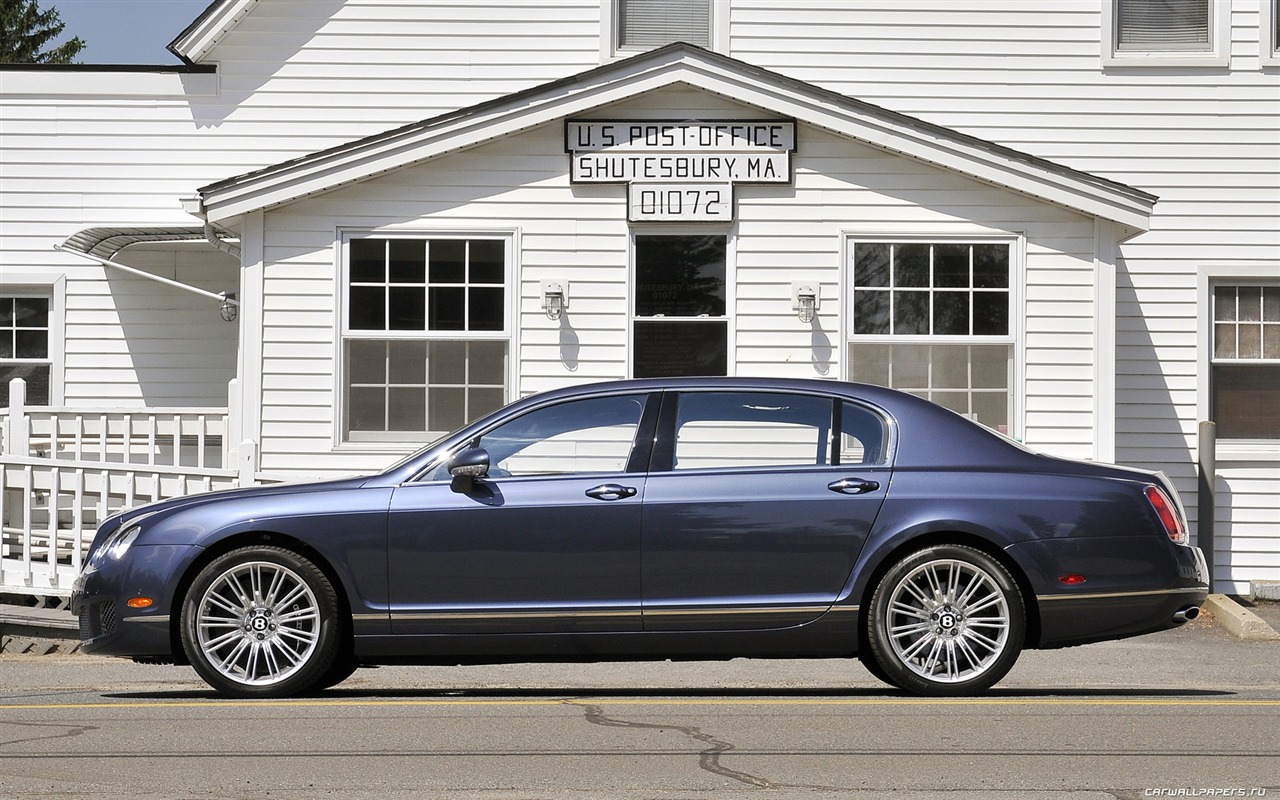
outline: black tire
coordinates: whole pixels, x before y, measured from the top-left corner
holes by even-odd
[[[183,603],[181,631],[184,650],[197,673],[222,695],[241,698],[267,698],[297,696],[307,693],[333,674],[335,661],[345,650],[346,627],[340,618],[338,597],[330,581],[311,561],[287,549],[271,546],[250,546],[231,551],[213,560],[197,575]]]
[[[1020,590],[1007,569],[987,553],[962,545],[937,545],[910,554],[890,568],[874,591],[866,623],[870,655],[887,682],[915,694],[930,696],[962,696],[981,693],[1007,675],[1020,654],[1025,636],[1025,610]]]

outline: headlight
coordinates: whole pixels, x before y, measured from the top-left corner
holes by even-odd
[[[125,526],[110,534],[94,552],[89,561],[90,566],[97,566],[106,560],[119,560],[126,554],[129,548],[141,532],[141,526],[135,522]]]
[[[122,558],[139,535],[141,531],[141,527],[137,523],[126,528],[115,536],[107,549],[106,556],[114,560],[118,560]]]

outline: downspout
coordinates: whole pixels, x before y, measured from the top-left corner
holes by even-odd
[[[238,245],[228,242],[220,237],[212,224],[207,219],[203,219],[203,232],[206,239],[215,247],[219,250],[233,256],[239,260],[242,251]]]

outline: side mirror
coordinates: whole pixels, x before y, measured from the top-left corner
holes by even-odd
[[[449,472],[452,477],[451,488],[454,492],[467,493],[473,491],[475,479],[487,475],[490,465],[490,458],[488,452],[482,448],[469,448],[455,455],[448,464]]]

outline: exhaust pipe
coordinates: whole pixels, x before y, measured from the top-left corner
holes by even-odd
[[[1179,625],[1188,621],[1196,619],[1199,615],[1200,611],[1199,607],[1194,606],[1190,606],[1176,612],[1173,616],[1173,621]]]

